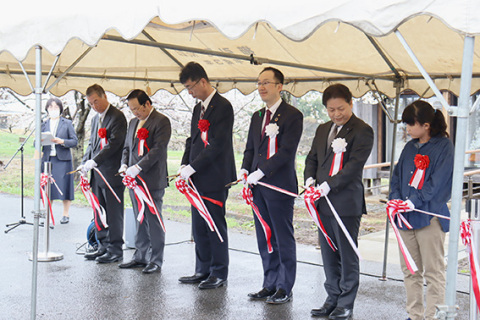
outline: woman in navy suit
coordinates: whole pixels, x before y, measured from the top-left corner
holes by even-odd
[[[56,187],[52,185],[51,192],[51,200],[63,200],[63,215],[60,223],[65,224],[69,222],[69,209],[71,202],[74,198],[73,175],[67,175],[68,172],[73,170],[72,157],[70,149],[77,146],[77,137],[71,121],[60,116],[63,112],[63,106],[61,101],[56,98],[52,98],[47,101],[45,108],[49,116],[48,120],[42,123],[42,132],[50,132],[55,138],[51,140],[52,145],[44,145],[42,149],[43,153],[42,158],[42,171],[44,167],[43,163],[47,161],[52,162],[52,174],[56,183],[63,194],[60,194]]]

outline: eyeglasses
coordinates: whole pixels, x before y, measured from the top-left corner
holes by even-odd
[[[190,86],[185,86],[185,88],[189,91],[193,89],[199,82],[201,79],[200,79],[196,81],[193,85],[189,87]]]
[[[261,82],[257,82],[256,85],[257,88],[262,86],[264,87],[270,84],[279,84],[279,82],[265,81]]]

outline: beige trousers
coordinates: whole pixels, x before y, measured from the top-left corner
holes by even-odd
[[[430,225],[420,229],[412,230],[400,230],[400,234],[418,269],[419,270],[412,275],[406,266],[403,256],[400,251],[401,268],[404,274],[404,281],[407,299],[406,307],[409,317],[413,320],[429,320],[434,319],[436,309],[435,305],[444,304],[445,286],[445,272],[444,249],[445,233],[442,229],[437,217],[433,217]],[[426,308],[424,309],[423,289],[424,279],[426,284]]]

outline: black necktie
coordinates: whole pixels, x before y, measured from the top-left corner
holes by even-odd
[[[269,125],[271,116],[271,111],[269,110],[267,110],[266,115],[265,124],[262,130],[262,134],[261,138],[263,139],[263,138],[265,134],[265,130],[267,125]]]
[[[205,111],[206,110],[204,105],[202,104],[201,106],[201,110],[200,119],[203,119]]]

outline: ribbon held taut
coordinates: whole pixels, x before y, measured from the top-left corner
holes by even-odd
[[[149,208],[151,213],[157,216],[157,217],[164,232],[166,231],[166,229],[163,221],[153,199],[145,182],[140,176],[137,176],[142,183],[143,187],[138,185],[135,179],[131,176],[125,175],[122,181],[125,186],[130,189],[134,191],[134,194],[137,201],[138,207],[138,212],[137,221],[143,223],[145,207],[146,204]]]
[[[257,206],[255,205],[253,201],[253,197],[251,189],[247,186],[245,186],[242,191],[242,196],[246,203],[251,206],[254,213],[261,225],[264,232],[267,244],[268,252],[271,253],[273,252],[273,248],[271,242],[271,230],[269,226],[266,222],[262,217]]]
[[[306,190],[304,194],[304,199],[307,210],[317,226],[321,231],[327,242],[334,252],[338,249],[337,248],[334,243],[328,235],[324,227],[319,214],[316,208],[315,203],[321,196],[321,192],[312,186]]]

